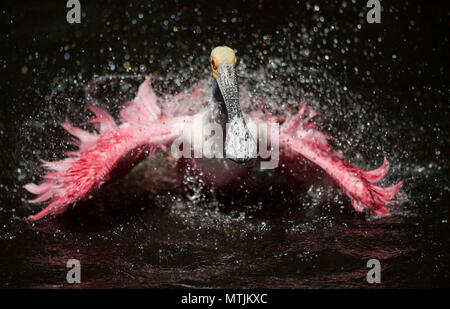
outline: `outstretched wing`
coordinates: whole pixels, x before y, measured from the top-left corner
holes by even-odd
[[[179,123],[188,123],[191,117],[183,115],[190,100],[182,100],[176,110],[169,103],[170,109],[164,110],[158,100],[150,84],[150,80],[148,77],[140,86],[136,97],[131,104],[121,111],[120,117],[123,124],[118,126],[110,115],[99,107],[93,106],[88,107],[97,117],[89,122],[95,126],[98,132],[90,132],[74,127],[68,123],[64,123],[63,127],[77,139],[78,150],[66,153],[67,157],[63,160],[51,162],[43,161],[42,166],[46,169],[43,182],[38,185],[31,183],[24,186],[26,190],[39,196],[29,202],[36,203],[50,201],[48,205],[37,214],[28,218],[33,221],[38,220],[50,214],[62,214],[70,205],[74,205],[79,201],[85,199],[94,190],[110,179],[122,175],[143,159],[159,149],[165,150],[170,143],[181,134]],[[176,96],[172,99],[180,101],[180,96]]]
[[[376,216],[384,216],[389,215],[389,210],[385,207],[396,202],[393,198],[402,185],[402,181],[388,188],[378,186],[377,184],[387,173],[390,167],[386,163],[386,158],[380,167],[374,170],[368,171],[359,169],[344,160],[341,155],[330,148],[328,141],[334,139],[315,129],[315,123],[310,121],[316,114],[315,110],[303,103],[299,108],[297,114],[288,116],[280,127],[279,144],[282,155],[280,164],[298,164],[302,157],[308,160],[321,168],[329,175],[344,189],[346,194],[350,197],[353,206],[356,211],[361,212],[365,211]],[[256,118],[262,119],[263,115],[260,113]]]

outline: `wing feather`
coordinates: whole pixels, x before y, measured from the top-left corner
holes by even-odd
[[[67,157],[61,160],[52,162],[42,161],[42,165],[45,170],[42,183],[38,185],[31,183],[23,187],[30,192],[38,196],[29,203],[49,202],[45,208],[35,215],[28,218],[32,221],[36,221],[50,214],[61,214],[70,206],[88,197],[92,191],[97,189],[119,171],[123,174],[139,162],[159,149],[165,150],[170,143],[181,134],[180,126],[177,122],[177,118],[172,118],[169,122],[162,119],[162,109],[158,104],[158,100],[150,84],[150,79],[148,78],[140,85],[137,95],[132,104],[123,109],[120,115],[123,124],[118,126],[111,115],[99,107],[93,106],[88,107],[97,117],[90,121],[93,125],[97,125],[99,132],[91,132],[75,127],[68,123],[64,123],[63,127],[77,139],[76,143],[78,150],[67,153]],[[180,122],[188,124],[190,117],[180,114]]]

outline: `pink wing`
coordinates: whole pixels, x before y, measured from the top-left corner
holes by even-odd
[[[316,114],[315,110],[303,103],[299,109],[298,113],[294,115],[290,115],[280,127],[279,143],[282,154],[280,158],[285,161],[279,163],[296,164],[300,163],[298,160],[304,157],[321,168],[328,174],[344,189],[346,194],[350,197],[354,209],[359,212],[365,211],[376,216],[384,216],[389,215],[389,210],[385,207],[395,203],[394,197],[402,185],[402,181],[393,186],[385,188],[376,185],[387,173],[389,169],[385,159],[383,163],[379,168],[369,171],[361,170],[346,162],[339,153],[332,151],[327,140],[335,139],[315,129],[315,123],[310,121]],[[253,115],[259,119],[263,119],[264,115],[260,112]],[[265,117],[266,121],[278,121],[269,118]],[[306,111],[307,117],[304,116]]]
[[[97,189],[108,180],[121,175],[126,172],[147,156],[149,156],[158,149],[165,149],[181,132],[172,125],[180,115],[179,110],[162,110],[157,98],[150,84],[150,80],[148,77],[140,86],[137,96],[129,106],[122,110],[120,115],[122,123],[119,127],[110,115],[99,107],[93,106],[88,107],[97,117],[89,122],[96,127],[98,132],[90,132],[74,127],[67,122],[62,125],[67,131],[78,139],[78,150],[66,153],[67,157],[63,160],[51,162],[43,161],[42,165],[46,170],[43,182],[38,185],[31,183],[24,186],[26,190],[39,196],[29,202],[36,203],[50,200],[49,204],[37,214],[28,218],[32,221],[38,220],[50,214],[62,214],[70,205],[74,205],[79,201],[87,198],[92,191]],[[179,120],[188,123],[190,118],[186,116]],[[184,107],[188,104],[189,100],[182,101]],[[179,97],[174,97],[178,102]],[[167,121],[169,117],[173,121]],[[183,111],[188,109],[183,107]]]

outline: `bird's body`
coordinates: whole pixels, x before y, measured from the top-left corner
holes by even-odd
[[[380,216],[390,214],[386,206],[395,203],[392,199],[400,187],[401,182],[387,189],[374,185],[384,177],[389,168],[385,163],[378,169],[371,171],[363,171],[344,161],[341,155],[333,151],[328,144],[330,137],[315,129],[315,123],[310,121],[316,113],[305,104],[301,104],[296,114],[288,113],[283,117],[274,117],[257,108],[246,114],[241,113],[234,67],[236,60],[233,52],[226,48],[221,47],[213,51],[211,64],[214,78],[212,95],[207,106],[192,111],[190,107],[200,93],[198,88],[189,96],[181,94],[164,101],[156,96],[148,78],[142,83],[134,101],[120,112],[121,125],[117,125],[110,115],[98,107],[90,106],[91,111],[97,116],[91,122],[99,132],[90,132],[64,124],[64,128],[78,139],[78,150],[67,154],[67,158],[59,161],[42,163],[47,170],[41,185],[29,184],[24,187],[38,196],[32,203],[50,200],[49,205],[29,220],[38,220],[49,214],[61,214],[70,206],[86,198],[108,180],[122,175],[146,157],[150,156],[156,151],[165,151],[179,157],[179,170],[193,169],[212,186],[224,186],[239,177],[243,178],[249,173],[254,163],[262,139],[266,139],[272,148],[276,144],[280,161],[277,165],[294,171],[291,178],[301,181],[305,174],[295,172],[296,168],[306,163],[318,166],[340,186],[350,198],[355,209]],[[258,131],[259,125],[272,126],[279,124],[279,131]],[[205,129],[212,124],[215,130],[205,133]]]
[[[183,174],[187,167],[195,170],[207,184],[220,187],[228,184],[238,177],[246,175],[254,164],[254,162],[239,163],[223,158],[223,138],[215,140],[213,135],[203,133],[205,127],[211,124],[218,124],[221,128],[221,137],[225,136],[226,121],[226,117],[220,107],[215,102],[193,115],[190,123],[186,126],[182,126],[182,131],[188,134],[180,135],[179,142],[183,145],[188,145],[188,151],[183,154],[190,153],[179,158],[179,171]],[[212,147],[203,147],[208,141]],[[215,100],[213,97],[208,100]],[[201,139],[201,142],[195,142]],[[214,150],[218,150],[217,154]]]

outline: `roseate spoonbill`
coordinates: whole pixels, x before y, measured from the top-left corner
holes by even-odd
[[[49,200],[49,204],[37,214],[28,218],[32,221],[38,220],[50,214],[61,214],[70,206],[86,198],[108,180],[129,170],[139,162],[157,151],[167,151],[175,141],[179,141],[186,129],[202,132],[202,128],[209,122],[219,123],[226,139],[222,145],[225,151],[225,158],[180,158],[179,165],[183,166],[187,162],[202,172],[206,180],[217,186],[222,186],[248,171],[251,167],[257,152],[256,140],[248,128],[252,124],[279,124],[278,136],[280,164],[290,167],[295,167],[309,161],[324,170],[342,188],[350,199],[355,210],[359,212],[365,211],[373,216],[384,216],[390,214],[386,206],[395,203],[394,197],[401,186],[401,182],[387,188],[375,185],[387,174],[389,167],[385,160],[379,168],[369,171],[359,169],[345,161],[339,153],[332,150],[327,141],[333,138],[315,129],[315,123],[310,120],[316,115],[315,111],[304,103],[299,105],[296,114],[290,111],[283,117],[275,117],[257,108],[244,116],[241,110],[235,70],[236,58],[234,51],[228,47],[221,46],[214,49],[211,54],[211,64],[213,79],[212,97],[209,106],[194,112],[189,110],[192,100],[198,93],[198,89],[194,90],[190,96],[180,94],[164,100],[156,96],[151,86],[149,77],[141,84],[134,100],[120,112],[121,125],[117,125],[115,121],[107,112],[96,106],[88,106],[95,116],[90,122],[96,129],[93,133],[74,127],[68,123],[63,124],[64,129],[78,139],[78,150],[67,153],[67,157],[59,161],[48,162],[43,160],[42,166],[46,169],[43,182],[38,185],[32,183],[25,185],[25,189],[38,196],[31,203],[43,202]]]

